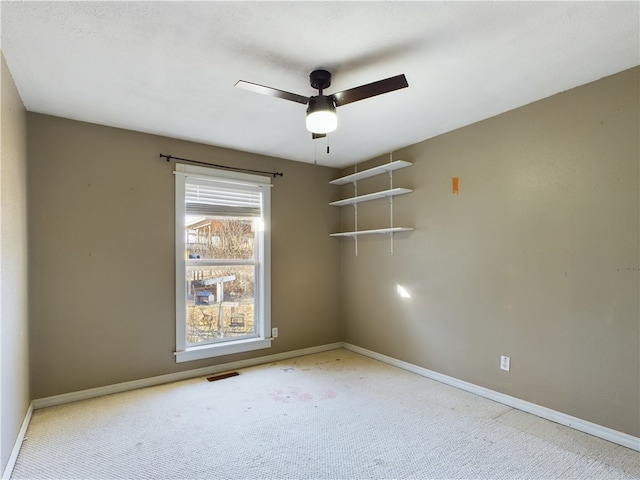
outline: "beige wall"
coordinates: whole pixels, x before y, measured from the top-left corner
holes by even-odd
[[[4,57],[0,52],[1,62],[0,81],[1,85],[0,194],[0,391],[0,472],[4,471],[30,402],[28,348],[27,288],[27,230],[26,177],[27,154],[26,143],[26,112],[5,61]]]
[[[384,237],[360,237],[358,257],[353,254],[353,241],[345,239],[342,247],[344,339],[350,343],[636,436],[640,436],[639,197],[639,68],[635,68],[398,151],[393,158],[415,162],[413,167],[396,172],[393,185],[414,188],[413,194],[395,198],[395,224],[414,226],[416,231],[395,236],[395,256],[389,256],[389,241]],[[361,229],[387,225],[389,216],[384,200],[361,205],[359,223]],[[360,194],[382,186],[379,180],[359,183]],[[353,208],[343,209],[343,229],[352,228]],[[499,370],[499,355],[511,356],[511,372]],[[410,299],[400,299],[394,289],[399,282],[412,294]],[[459,195],[452,195],[452,177],[459,177]],[[369,163],[376,164],[388,161],[386,155]]]
[[[336,173],[331,169],[37,114],[29,113],[29,194],[32,397],[37,398],[233,361],[335,342],[341,340],[339,273],[340,244],[326,235],[339,225],[339,213],[327,205],[333,191],[327,183]],[[272,326],[279,328],[279,336],[270,349],[179,364],[175,364],[174,221],[174,165],[159,158],[160,153],[238,167],[285,172],[273,181],[272,206]]]

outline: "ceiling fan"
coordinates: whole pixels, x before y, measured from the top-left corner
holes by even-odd
[[[323,91],[331,85],[331,73],[323,69],[316,69],[309,75],[311,87],[319,91],[317,96],[307,97],[241,80],[237,82],[234,86],[250,91],[307,105],[306,128],[311,132],[314,139],[323,137],[337,128],[336,107],[408,87],[407,81],[404,74],[399,75],[356,87],[329,95],[324,95]]]

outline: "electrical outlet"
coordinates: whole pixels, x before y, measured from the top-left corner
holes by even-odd
[[[278,336],[278,329],[279,328],[275,327],[273,328],[272,329],[272,338],[277,338]]]
[[[510,371],[510,357],[506,356],[501,356],[500,365],[501,370]]]

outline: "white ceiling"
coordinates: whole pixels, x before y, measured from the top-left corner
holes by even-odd
[[[311,163],[342,167],[365,160],[495,115],[640,64],[639,2],[110,2],[14,2],[2,0],[2,49],[27,110]],[[339,129],[328,136],[331,154],[326,154],[327,139],[313,141],[304,126],[305,105],[233,88],[239,79],[307,96],[318,94],[309,85],[308,74],[319,66],[334,73],[328,94],[404,73],[410,87],[338,108]]]

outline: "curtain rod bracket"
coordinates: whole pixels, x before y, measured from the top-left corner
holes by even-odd
[[[161,158],[166,158],[167,163],[172,160],[176,160],[211,167],[221,168],[229,170],[251,173],[264,174],[268,174],[274,178],[278,176],[283,177],[283,172],[273,172],[250,169],[241,168],[209,163],[205,162],[177,157],[171,155],[167,155],[160,153],[159,156]]]

